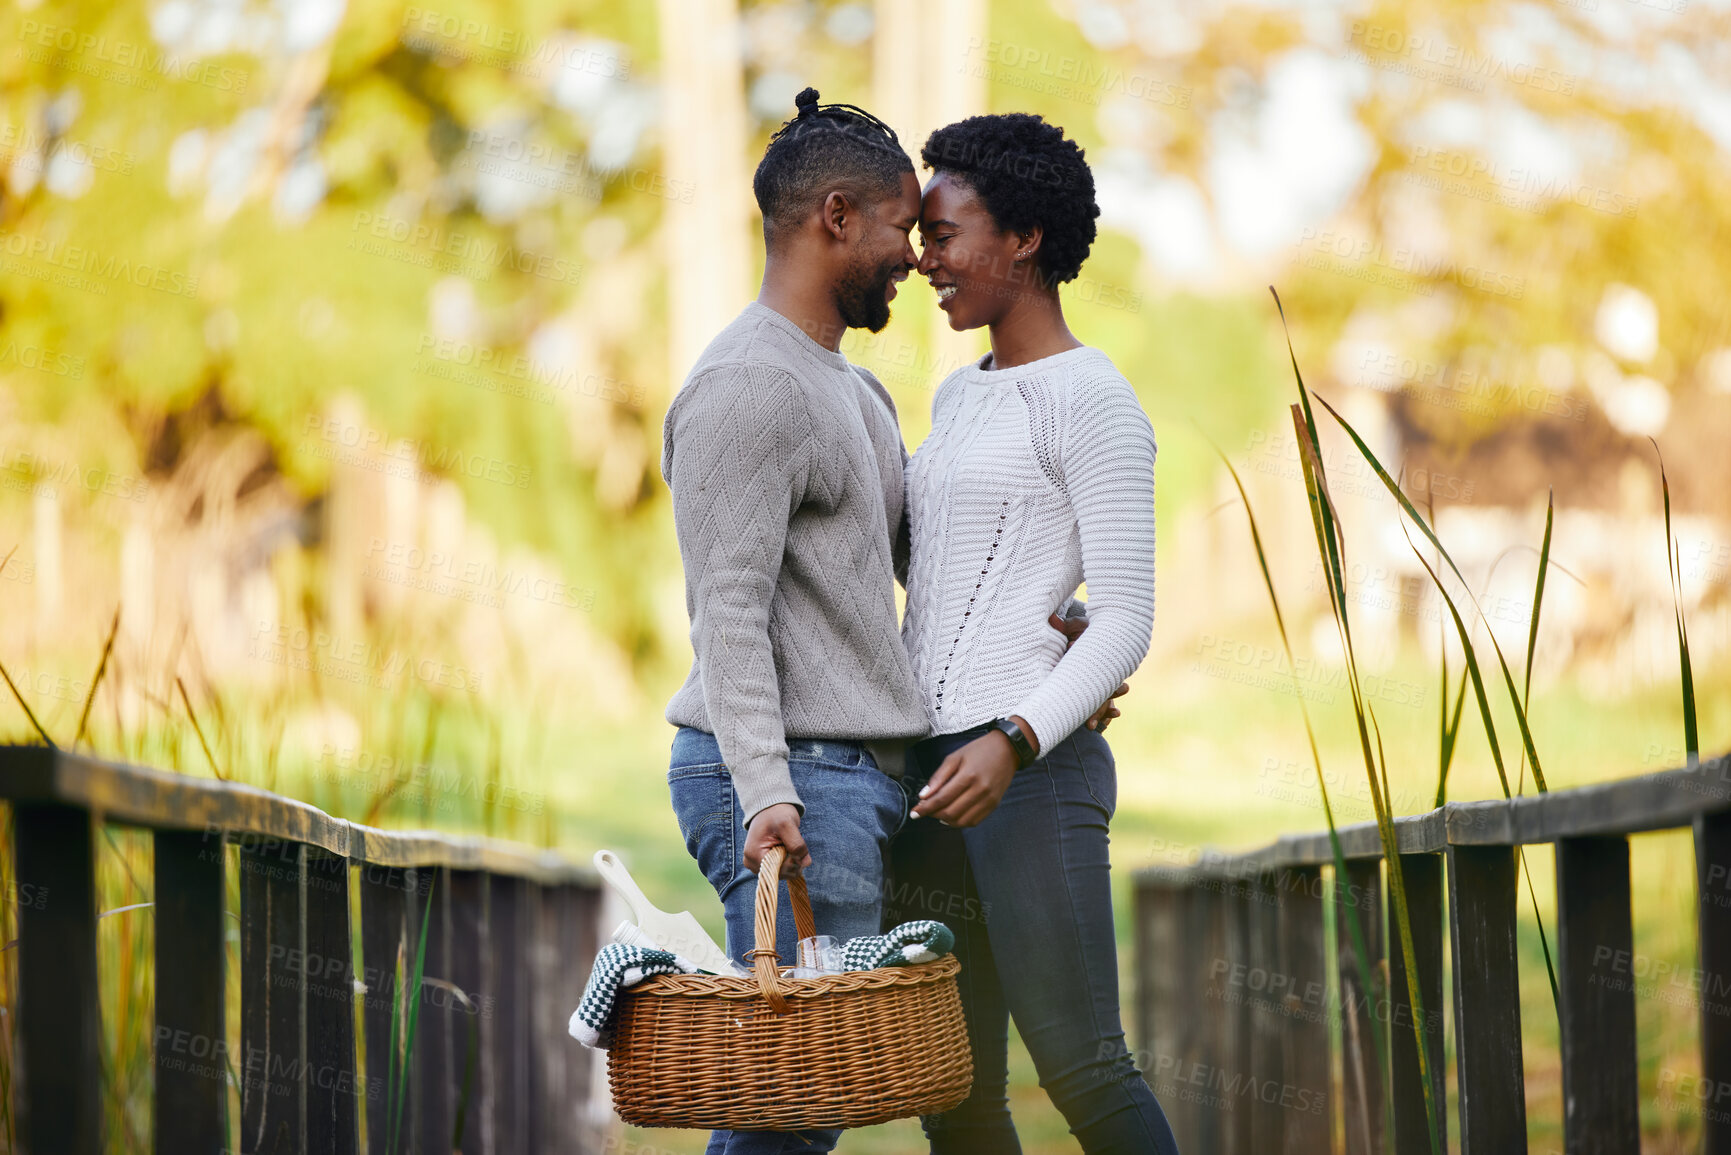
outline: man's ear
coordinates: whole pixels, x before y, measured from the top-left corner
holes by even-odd
[[[821,207],[821,221],[825,229],[835,240],[845,242],[850,240],[850,233],[857,233],[859,210],[844,192],[834,190],[827,195]]]

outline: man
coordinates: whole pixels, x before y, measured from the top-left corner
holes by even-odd
[[[838,352],[847,328],[882,330],[898,285],[918,263],[909,239],[921,209],[914,167],[889,127],[852,105],[822,105],[809,87],[797,99],[798,115],[773,137],[753,178],[768,254],[760,295],[704,351],[669,408],[664,428],[663,475],[672,492],[695,658],[688,678],[666,709],[677,733],[668,780],[681,833],[725,906],[728,954],[744,962],[753,944],[756,871],[765,848],[784,846],[787,872],[805,870],[817,929],[840,940],[879,932],[886,847],[905,817],[900,750],[930,729],[900,637],[894,590],[907,561],[903,511],[903,447],[893,403],[881,384]],[[710,1155],[831,1151],[840,1132],[717,1132],[709,1144]],[[791,903],[779,904],[777,946],[784,964],[795,957]]]

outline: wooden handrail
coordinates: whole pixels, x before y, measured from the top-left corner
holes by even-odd
[[[14,802],[65,805],[87,810],[111,822],[159,830],[200,830],[302,843],[350,860],[388,867],[449,867],[524,878],[546,885],[600,882],[592,866],[546,851],[536,851],[515,843],[429,831],[389,831],[333,817],[313,806],[253,786],[104,761],[68,751],[36,746],[0,746],[0,797]]]
[[[17,1002],[13,1046],[18,1150],[36,1155],[96,1155],[105,1148],[97,869],[98,829],[105,823],[149,829],[153,835],[153,1150],[176,1155],[238,1151],[243,1155],[296,1151],[360,1155],[363,1117],[367,1152],[383,1155],[393,1121],[387,1117],[387,1073],[407,1077],[399,1146],[392,1152],[574,1155],[607,1148],[606,1098],[593,1095],[595,1058],[566,1035],[564,1020],[578,1002],[602,933],[599,879],[593,868],[555,853],[506,842],[423,831],[390,832],[336,818],[311,805],[246,785],[120,764],[48,747],[0,746],[0,798],[12,805],[12,858],[0,872],[11,881],[17,912]],[[416,1039],[406,1064],[390,1052],[394,1014],[406,1005],[419,1007]],[[240,1016],[232,1032],[225,992],[233,968],[230,931],[239,931]],[[396,991],[398,970],[407,975],[424,940],[425,965],[419,990]],[[240,1115],[228,1117],[232,1084],[239,1083]]]
[[[1731,809],[1731,756],[1731,752],[1690,769],[1679,769],[1512,799],[1451,803],[1422,814],[1396,817],[1394,823],[1401,854],[1442,852],[1450,846],[1515,846],[1606,834],[1631,834],[1688,826],[1697,815]],[[1267,847],[1237,854],[1204,849],[1194,864],[1144,867],[1137,871],[1137,878],[1179,886],[1191,878],[1242,879],[1289,867],[1330,865],[1334,858],[1328,834],[1324,831],[1282,836]],[[1381,858],[1383,850],[1375,822],[1361,822],[1337,829],[1345,858]]]
[[[1633,939],[1629,835],[1669,829],[1691,829],[1694,838],[1701,1074],[1679,1075],[1679,1097],[1731,1089],[1731,752],[1696,766],[1513,799],[1456,803],[1394,821],[1414,954],[1400,946],[1377,826],[1366,822],[1338,830],[1345,869],[1337,869],[1327,832],[1289,835],[1247,854],[1205,851],[1193,865],[1144,868],[1136,873],[1137,1051],[1110,1060],[1143,1071],[1167,1108],[1182,1149],[1202,1155],[1246,1151],[1315,1155],[1420,1152],[1447,1148],[1455,1125],[1462,1155],[1499,1155],[1526,1147],[1517,922],[1527,900],[1516,849],[1529,844],[1556,845],[1555,960],[1566,1150],[1633,1151],[1641,1145],[1636,1021],[1639,966]],[[1445,997],[1452,1022],[1458,1117],[1427,1111],[1423,1072],[1429,1071],[1432,1104],[1445,1106]],[[1699,1112],[1706,1152],[1731,1152],[1731,1111]],[[1328,966],[1326,905],[1333,902],[1334,968]],[[1409,999],[1408,966],[1422,996],[1423,1017]],[[1452,959],[1452,999],[1443,992],[1444,953]],[[1360,942],[1370,955],[1368,973],[1357,962]],[[1336,1146],[1335,1105],[1345,1132]]]

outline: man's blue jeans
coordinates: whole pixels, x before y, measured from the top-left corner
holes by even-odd
[[[842,940],[880,932],[884,877],[889,842],[906,816],[904,797],[897,783],[881,772],[859,744],[841,740],[789,740],[789,770],[804,807],[801,829],[813,861],[805,874],[817,932]],[[674,737],[669,781],[672,803],[686,846],[722,900],[726,914],[726,952],[744,966],[753,947],[757,877],[745,869],[742,858],[746,835],[743,812],[713,734],[683,726]],[[797,1132],[713,1132],[706,1155],[783,1155],[834,1150],[840,1131]],[[797,939],[790,903],[784,885],[777,906],[777,949],[785,966],[793,964]]]
[[[1115,764],[1103,735],[1083,727],[1015,775],[996,809],[977,826],[959,830],[931,818],[912,819],[894,840],[885,922],[935,917],[953,930],[961,969],[958,979],[974,1062],[973,1090],[964,1102],[947,1113],[921,1118],[935,1155],[1014,1155],[1021,1151],[1007,1102],[1007,1031],[1012,1016],[1045,1089],[1088,1155],[1178,1155],[1166,1118],[1126,1047],[1120,1016],[1116,942],[1109,881],[1108,826],[1116,804]],[[963,733],[929,738],[910,749],[903,786],[911,802],[946,756],[989,730],[980,727]]]

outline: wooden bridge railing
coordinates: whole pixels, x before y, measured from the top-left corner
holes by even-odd
[[[1137,1063],[1161,1099],[1185,1155],[1325,1155],[1333,1151],[1337,1061],[1346,1155],[1430,1152],[1405,965],[1384,883],[1381,843],[1374,822],[1340,829],[1347,877],[1337,878],[1327,832],[1283,837],[1263,850],[1231,856],[1205,854],[1194,866],[1144,869],[1136,875]],[[1566,1152],[1637,1152],[1641,1148],[1629,834],[1692,827],[1696,864],[1701,1074],[1681,1095],[1709,1089],[1701,1119],[1706,1155],[1731,1154],[1731,754],[1695,767],[1506,801],[1466,802],[1395,821],[1409,903],[1429,1065],[1439,1107],[1444,1099],[1443,950],[1451,951],[1454,1052],[1458,1091],[1458,1149],[1465,1155],[1502,1155],[1527,1149],[1516,935],[1518,845],[1555,843],[1557,888],[1553,948],[1559,993],[1564,1145]],[[1379,978],[1367,985],[1346,937],[1346,918],[1335,918],[1337,976],[1327,974],[1324,896],[1356,909]],[[1373,1015],[1390,1043],[1389,1065],[1372,1071]],[[1449,1112],[1438,1111],[1443,1150],[1448,1151]]]
[[[105,1147],[94,840],[102,822],[154,831],[154,1150],[165,1155],[229,1155],[227,1100],[231,1076],[240,1083],[239,1151],[245,1155],[356,1154],[363,1113],[371,1153],[386,1150],[390,1026],[398,951],[411,968],[425,910],[430,910],[425,973],[400,1150],[469,1155],[562,1154],[600,1150],[605,1138],[591,1115],[592,1055],[565,1035],[564,1020],[578,1002],[597,943],[600,897],[593,871],[555,855],[500,842],[371,829],[253,787],[113,764],[46,748],[0,747],[0,794],[12,807],[12,893],[18,912],[14,1087],[20,1148],[32,1155],[97,1155]],[[236,1050],[225,1017],[225,917],[239,920],[240,1018]],[[238,865],[239,910],[226,910],[230,860]],[[351,926],[351,890],[358,890],[359,927]],[[357,997],[366,1053],[357,1052]]]

